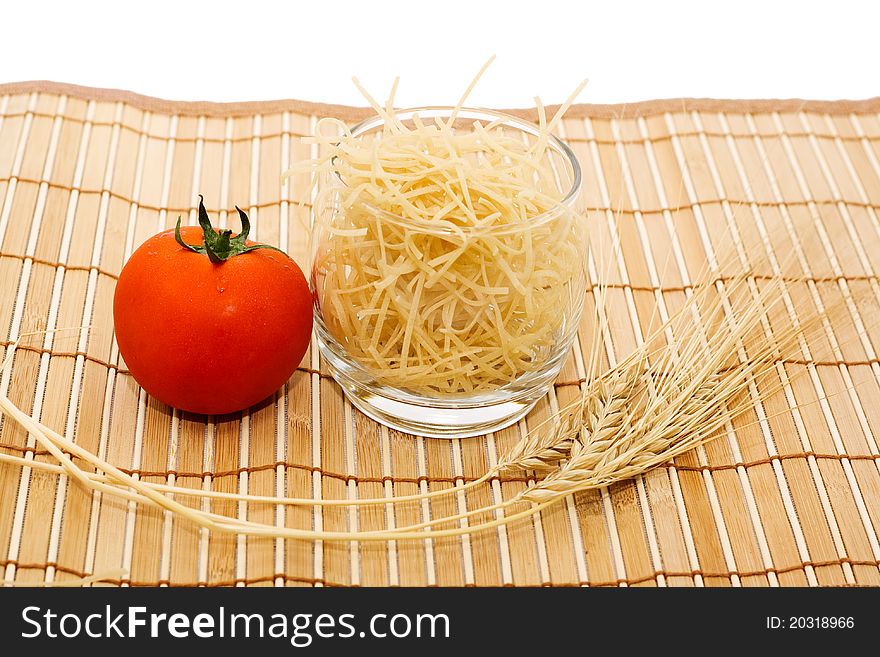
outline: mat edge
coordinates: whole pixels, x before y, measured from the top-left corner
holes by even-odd
[[[0,95],[35,93],[63,94],[82,99],[103,102],[122,102],[146,111],[188,116],[230,117],[285,112],[293,112],[306,115],[333,116],[348,120],[360,120],[372,114],[369,108],[292,99],[229,102],[169,100],[119,89],[94,87],[44,80],[0,83]],[[566,114],[567,118],[634,118],[662,114],[666,112],[712,111],[716,112],[761,113],[776,111],[808,111],[835,114],[880,112],[880,96],[859,100],[747,99],[681,98],[659,99],[617,104],[579,104],[572,106]],[[504,112],[535,120],[537,116],[534,109],[508,109]],[[550,105],[547,109],[552,112],[559,105]]]

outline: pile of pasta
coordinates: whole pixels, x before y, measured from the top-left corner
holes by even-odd
[[[539,102],[540,123],[534,134],[514,128],[502,118],[478,120],[460,106],[449,113],[422,118],[418,112],[399,113],[393,109],[393,91],[384,108],[367,96],[381,119],[374,129],[359,135],[340,125],[336,136],[313,138],[321,144],[322,156],[311,164],[320,169],[321,182],[315,204],[319,238],[313,259],[313,276],[321,320],[335,341],[380,383],[421,393],[454,395],[496,390],[544,367],[574,330],[568,310],[584,294],[585,228],[572,203],[573,172],[558,149],[550,147],[550,134],[571,100],[548,122]]]

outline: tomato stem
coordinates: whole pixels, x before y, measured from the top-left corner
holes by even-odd
[[[264,244],[247,245],[246,240],[250,230],[250,222],[246,213],[237,206],[234,207],[239,213],[242,226],[241,232],[233,237],[232,229],[223,229],[218,231],[213,228],[203,202],[203,196],[199,194],[200,199],[198,217],[204,236],[203,244],[199,245],[190,244],[184,241],[180,233],[181,219],[179,215],[175,230],[175,239],[179,245],[193,252],[207,255],[212,263],[219,264],[232,257],[258,249],[268,249],[284,253],[284,251],[272,246]]]

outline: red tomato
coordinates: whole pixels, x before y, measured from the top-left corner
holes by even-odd
[[[306,352],[312,329],[312,298],[303,272],[289,256],[271,248],[249,249],[257,245],[244,239],[249,229],[246,215],[241,211],[243,226],[241,240],[231,236],[231,231],[209,234],[204,226],[179,228],[181,240],[202,250],[199,254],[177,243],[174,230],[164,231],[146,241],[129,259],[118,278],[114,300],[114,325],[119,349],[133,377],[148,393],[163,402],[183,410],[205,414],[223,414],[242,410],[265,399],[288,380]],[[228,258],[214,263],[205,252],[204,243],[219,240],[216,252]],[[209,224],[204,208],[200,203],[200,217]],[[223,252],[223,245],[233,247]]]

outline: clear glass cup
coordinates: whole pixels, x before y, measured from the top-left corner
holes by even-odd
[[[317,340],[326,365],[355,407],[381,423],[404,432],[433,437],[457,438],[482,434],[509,426],[525,415],[553,385],[576,335],[587,285],[585,216],[577,208],[582,173],[575,155],[563,141],[550,136],[544,153],[554,174],[560,202],[541,214],[528,218],[528,248],[523,247],[522,224],[515,228],[502,222],[482,227],[456,227],[429,225],[373,207],[353,209],[342,207],[340,194],[345,183],[334,170],[324,174],[319,182],[311,245],[311,279]],[[533,277],[530,290],[511,282],[494,289],[491,303],[468,307],[466,291],[452,318],[432,311],[433,296],[427,290],[413,296],[407,272],[388,280],[387,272],[371,281],[360,269],[372,271],[376,267],[351,267],[352,258],[374,262],[378,255],[368,250],[377,231],[433,255],[459,248],[475,267],[499,248],[507,254],[505,265],[514,272],[530,266],[536,272],[545,263],[549,278]],[[433,362],[426,362],[423,352],[416,364],[412,344],[400,344],[400,327],[383,324],[374,308],[358,308],[346,289],[369,290],[371,285],[381,294],[407,293],[409,301],[420,304],[418,315],[444,325],[461,338],[458,343],[430,345],[438,353]],[[499,321],[505,334],[524,343],[515,366],[495,383],[483,357],[498,350],[496,345],[483,343],[470,347],[466,328],[482,322]],[[471,130],[474,123],[496,126],[529,144],[541,136],[535,124],[489,110],[461,108],[452,126],[454,130]],[[399,121],[448,119],[453,107],[426,107],[397,112]],[[480,373],[478,383],[472,385],[470,378],[444,379],[444,367],[453,360],[459,369],[471,357]],[[364,139],[381,138],[383,120],[377,116],[352,127],[352,136]],[[412,386],[407,375],[419,367],[431,373],[437,384]],[[564,256],[569,266],[553,280],[552,270]],[[371,356],[379,351],[390,365],[379,369]],[[541,306],[542,312],[530,316],[523,308]],[[393,265],[392,257],[382,253],[383,261]],[[498,308],[504,308],[507,316],[499,317]]]

